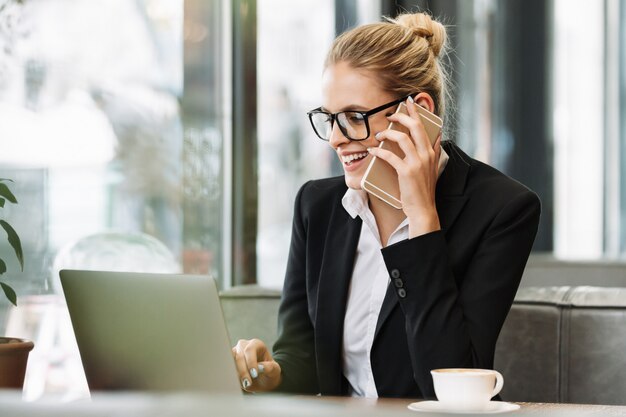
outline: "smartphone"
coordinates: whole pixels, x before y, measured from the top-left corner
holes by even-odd
[[[361,181],[361,187],[369,193],[382,200],[396,209],[402,209],[399,185],[397,173],[393,167],[385,161],[376,157],[373,157]],[[442,125],[442,119],[421,106],[417,105],[416,107],[432,146],[439,135]],[[383,140],[378,147],[389,150],[397,155],[403,159],[405,155],[398,144],[390,140]],[[408,129],[399,123],[391,122],[388,128],[403,132],[409,134]],[[400,103],[395,113],[399,113],[409,114],[405,103]]]

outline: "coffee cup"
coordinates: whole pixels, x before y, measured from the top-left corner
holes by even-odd
[[[484,410],[489,407],[491,399],[500,392],[503,386],[504,379],[500,373],[494,370],[465,368],[444,368],[432,370],[431,373],[433,380],[435,393],[439,402],[446,408],[452,410],[477,411]]]

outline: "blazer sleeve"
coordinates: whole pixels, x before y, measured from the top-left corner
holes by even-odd
[[[540,211],[540,203],[538,197],[528,189],[511,199],[497,214],[484,234],[461,276],[454,276],[443,231],[438,231],[400,242],[381,250],[394,285],[394,276],[402,281],[402,291],[398,288],[396,293],[405,318],[405,327],[414,379],[424,397],[435,397],[430,370],[445,367],[492,368],[496,341],[514,298],[537,231]]]
[[[314,346],[314,329],[308,311],[308,303],[306,279],[306,258],[307,226],[303,212],[302,201],[306,183],[297,194],[295,205],[291,241],[286,273],[278,316],[278,338],[273,347],[273,358],[281,365],[282,381],[277,390],[287,392],[317,394],[319,390],[317,380]]]

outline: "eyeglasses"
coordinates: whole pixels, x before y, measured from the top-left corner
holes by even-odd
[[[318,137],[325,141],[329,141],[332,131],[334,122],[336,121],[343,135],[348,139],[354,141],[361,141],[367,139],[370,135],[370,129],[368,120],[369,116],[405,101],[410,96],[405,96],[397,100],[382,105],[366,112],[358,111],[344,111],[336,113],[329,113],[322,110],[321,107],[310,111],[307,114],[314,130]]]

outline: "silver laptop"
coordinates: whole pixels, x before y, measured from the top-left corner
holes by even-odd
[[[215,282],[211,277],[167,274],[61,270],[60,276],[87,380],[90,390],[197,391],[227,393],[241,393],[228,335]]]

